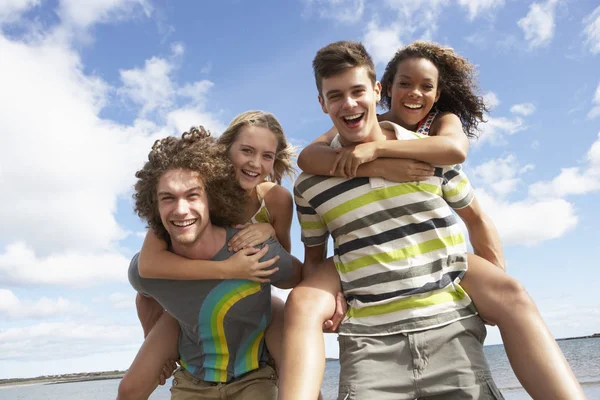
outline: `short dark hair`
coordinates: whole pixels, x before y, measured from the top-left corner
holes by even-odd
[[[168,137],[155,141],[144,167],[135,174],[138,179],[135,184],[133,197],[135,202],[134,208],[136,212],[158,236],[168,241],[168,234],[162,223],[158,209],[157,192],[157,186],[160,179],[165,172],[174,169],[185,169],[198,172],[202,179],[207,193],[211,223],[222,226],[243,223],[243,213],[247,197],[246,193],[235,177],[234,168],[225,150],[225,146],[217,144],[215,140],[205,128],[201,126],[184,133],[180,138]]]
[[[322,93],[322,79],[331,77],[354,67],[365,67],[372,84],[374,85],[376,81],[376,76],[374,63],[365,48],[361,43],[353,41],[338,41],[319,49],[313,61],[313,67],[317,88],[320,96]]]

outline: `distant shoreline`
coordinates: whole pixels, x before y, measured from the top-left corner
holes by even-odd
[[[121,379],[127,371],[121,371],[115,370],[113,371],[81,373],[77,373],[57,375],[52,375],[29,378],[0,379],[0,389],[7,387],[36,384],[56,384],[80,382],[115,379]],[[600,333],[596,333],[592,335],[555,339],[558,341],[564,341],[582,339],[600,338]],[[336,361],[339,359],[327,357],[326,361]]]
[[[38,384],[59,384],[81,382],[102,380],[115,379],[121,379],[124,375],[126,371],[106,371],[104,372],[82,373],[76,373],[60,375],[40,376],[41,377],[27,378],[1,379],[0,382],[0,388],[25,385]]]

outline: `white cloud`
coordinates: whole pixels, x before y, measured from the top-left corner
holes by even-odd
[[[173,65],[165,59],[154,57],[146,61],[144,67],[120,71],[120,76],[124,86],[119,91],[130,99],[135,103],[141,106],[140,115],[145,116],[149,113],[156,110],[162,111],[173,106],[175,91],[170,76],[173,69]]]
[[[365,7],[365,0],[305,0],[305,6],[304,15],[311,15],[314,11],[318,14],[320,18],[328,19],[332,19],[342,23],[353,23],[359,21],[362,17]]]
[[[36,301],[26,300],[21,301],[12,291],[5,289],[0,289],[0,314],[9,319],[36,319],[54,317],[69,314],[79,314],[84,312],[88,309],[80,304],[72,302],[62,297],[54,299],[43,297]]]
[[[548,0],[545,4],[538,3],[534,3],[530,6],[528,14],[517,22],[518,26],[523,30],[526,39],[529,43],[530,48],[544,47],[550,43],[553,37],[555,28],[555,10],[558,0]]]
[[[8,361],[13,360],[56,360],[81,357],[91,354],[123,350],[135,347],[142,337],[141,328],[136,325],[110,324],[75,322],[46,322],[28,326],[24,326],[0,330],[0,360]]]
[[[13,22],[18,20],[21,15],[36,6],[40,4],[40,0],[3,0],[0,4],[0,24]]]
[[[498,106],[500,103],[500,101],[497,96],[494,92],[487,92],[481,97],[483,97],[483,101],[486,106],[489,110],[491,110]]]
[[[513,113],[519,114],[524,116],[528,116],[534,113],[536,109],[536,107],[531,103],[523,103],[519,104],[516,104],[511,107],[510,110]]]
[[[464,8],[468,9],[468,15],[470,20],[474,20],[479,15],[504,6],[504,0],[458,0],[458,4]]]
[[[596,171],[591,170],[583,171],[580,168],[574,167],[562,169],[560,174],[550,182],[540,182],[536,183],[530,187],[530,194],[538,198],[551,196],[554,197],[562,197],[570,195],[580,195],[600,190],[600,180]]]
[[[592,101],[593,106],[591,110],[588,112],[587,117],[591,119],[600,116],[600,84],[599,84],[596,89],[593,100]]]
[[[504,144],[506,135],[513,135],[519,132],[524,131],[527,127],[523,119],[519,117],[513,118],[508,118],[504,117],[494,118],[488,116],[486,122],[479,125],[481,132],[477,144],[482,144],[488,141],[493,144]]]
[[[414,0],[410,1],[400,0],[385,0],[387,6],[398,13],[395,24],[402,29],[407,38],[432,39],[438,28],[438,19],[445,12],[445,8],[451,4],[449,0]]]
[[[127,18],[135,9],[141,8],[148,17],[152,10],[150,4],[145,0],[89,0],[84,2],[79,0],[61,0],[59,6],[58,13],[63,23],[75,27],[86,28],[97,23],[107,22],[111,20]]]
[[[109,295],[108,300],[112,306],[117,309],[135,309],[135,300],[136,294],[133,290],[129,292],[116,292]]]
[[[402,47],[402,43],[400,40],[401,31],[398,25],[393,24],[382,29],[379,28],[379,23],[375,21],[371,21],[368,25],[367,30],[362,41],[373,59],[375,64],[387,64],[394,55],[397,50]]]
[[[530,170],[534,166],[528,165],[521,167],[514,155],[509,155],[504,158],[494,159],[489,161],[474,168],[472,175],[481,178],[485,184],[489,186],[496,194],[503,197],[515,191],[517,187],[522,181],[518,176]]]
[[[583,31],[583,34],[585,37],[584,43],[589,49],[592,54],[596,54],[600,53],[600,6],[598,6],[592,13],[583,20],[585,27]]]
[[[597,140],[592,145],[586,155],[587,165],[581,168],[577,167],[563,168],[558,176],[549,181],[538,182],[531,186],[529,190],[530,195],[537,198],[554,197],[563,197],[571,195],[580,195],[600,190],[600,133]]]
[[[492,218],[499,232],[504,245],[524,245],[529,246],[538,244],[547,240],[559,238],[572,229],[577,225],[578,218],[575,214],[573,205],[562,199],[550,199],[536,200],[528,199],[512,203],[498,198],[499,197],[481,190],[477,190],[477,196],[483,208]]]
[[[87,253],[80,251],[69,251],[53,254],[43,257],[38,257],[32,248],[20,241],[7,246],[0,256],[0,282],[9,284],[30,285],[61,285],[75,287],[90,286],[105,282],[127,282],[127,271],[129,264],[129,259],[120,254],[112,252],[96,253]]]

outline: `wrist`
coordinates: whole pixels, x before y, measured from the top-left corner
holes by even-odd
[[[221,268],[220,279],[225,280],[230,279],[234,279],[234,277],[231,271],[232,271],[232,265],[231,256],[230,258],[222,261],[223,263],[223,268]]]

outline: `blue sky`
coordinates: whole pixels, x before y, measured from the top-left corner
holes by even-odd
[[[418,39],[429,39],[451,46],[478,66],[480,89],[491,109],[478,141],[474,141],[465,166],[485,210],[493,217],[503,240],[509,273],[525,283],[556,338],[600,332],[600,298],[594,291],[600,284],[596,253],[600,222],[597,208],[600,183],[600,7],[593,1],[436,0],[422,1],[310,0],[257,2],[225,0],[210,2],[151,0],[3,0],[0,5],[0,120],[3,155],[0,159],[0,221],[0,378],[127,368],[143,338],[134,312],[134,294],[125,277],[129,258],[140,247],[145,227],[132,212],[131,193],[135,171],[141,167],[153,141],[202,123],[217,135],[237,113],[250,109],[264,109],[277,115],[291,141],[300,148],[331,125],[320,109],[311,69],[312,58],[319,48],[335,40],[348,39],[363,41],[373,56],[380,76],[396,48]],[[297,222],[293,221],[293,254],[303,258]],[[328,355],[338,354],[334,336],[327,336]],[[491,327],[486,344],[499,343],[497,330]]]

